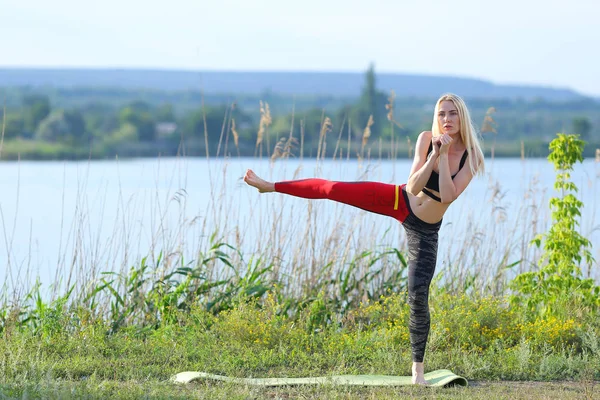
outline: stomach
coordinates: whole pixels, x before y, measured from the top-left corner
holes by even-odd
[[[412,211],[418,218],[427,223],[436,223],[440,221],[451,203],[443,204],[431,198],[421,191],[416,196],[407,191],[411,209]],[[432,190],[431,192],[439,197],[439,193]]]

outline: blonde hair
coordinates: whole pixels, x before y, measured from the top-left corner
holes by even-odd
[[[432,128],[433,137],[441,135],[438,119],[438,115],[440,104],[444,101],[451,101],[457,109],[460,122],[460,132],[461,138],[468,152],[468,160],[470,169],[473,176],[483,173],[485,169],[484,162],[484,156],[476,129],[473,124],[467,107],[463,99],[453,93],[448,93],[441,96],[437,101],[434,112]]]

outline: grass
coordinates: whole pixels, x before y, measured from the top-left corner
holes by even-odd
[[[344,388],[324,386],[315,387],[263,388],[243,387],[226,384],[216,384],[204,383],[185,386],[176,386],[163,382],[126,382],[91,379],[83,382],[62,382],[50,381],[29,384],[24,387],[14,388],[9,385],[0,388],[0,396],[7,398],[49,399],[62,398],[90,399],[95,398],[136,399],[188,399],[192,398],[211,399],[307,399],[387,399],[408,398],[441,399],[480,399],[484,400],[505,399],[540,399],[573,400],[597,398],[600,389],[594,384],[582,382],[558,382],[534,384],[525,382],[475,382],[468,388],[459,387],[446,389],[409,387],[393,388]]]
[[[263,389],[214,383],[197,383],[183,387],[170,384],[167,380],[176,373],[191,370],[243,377],[295,377],[340,374],[375,374],[410,375],[410,349],[406,322],[407,308],[402,295],[393,295],[362,306],[328,322],[320,320],[322,309],[308,308],[293,319],[279,315],[282,305],[273,294],[264,302],[242,300],[229,310],[214,314],[199,307],[178,314],[177,322],[150,329],[130,326],[113,333],[108,321],[92,317],[86,309],[72,309],[48,318],[35,333],[21,325],[4,325],[0,347],[0,374],[3,378],[1,393],[10,398],[82,397],[153,398],[182,398],[188,396],[207,398],[269,398],[286,397],[351,398],[355,396],[374,398],[419,395],[450,398],[481,398],[489,389],[500,390],[497,398],[526,398],[527,393],[538,393],[546,398],[575,397],[591,393],[600,378],[600,325],[598,318],[579,309],[578,321],[548,319],[529,322],[497,299],[437,294],[432,303],[432,331],[428,347],[427,370],[449,368],[475,383],[470,389],[312,387]],[[560,381],[552,386],[542,381]],[[522,381],[518,385],[506,381]]]

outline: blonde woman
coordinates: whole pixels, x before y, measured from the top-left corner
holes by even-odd
[[[408,301],[410,308],[409,328],[412,352],[412,380],[414,384],[427,384],[424,378],[424,355],[430,327],[430,316],[428,302],[430,284],[435,271],[438,245],[438,233],[445,213],[451,203],[458,198],[467,187],[474,176],[484,172],[484,158],[480,143],[464,101],[456,94],[444,94],[436,103],[431,131],[424,131],[418,137],[413,164],[406,184],[396,185],[377,182],[339,182],[320,179],[308,179],[271,183],[260,178],[251,170],[246,171],[244,181],[262,192],[278,192],[309,199],[328,199],[347,204],[372,212],[392,217],[401,222],[407,234],[408,248]]]

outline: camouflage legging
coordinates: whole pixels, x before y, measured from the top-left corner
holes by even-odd
[[[422,362],[424,355],[430,327],[430,318],[428,302],[429,286],[435,270],[437,254],[438,233],[441,223],[429,224],[416,217],[410,207],[410,203],[404,185],[393,185],[376,182],[338,182],[319,179],[305,179],[296,181],[275,182],[275,188],[277,192],[310,199],[328,199],[351,205],[372,212],[393,217],[401,222],[407,233],[409,252],[408,288],[410,311],[409,329],[411,342],[413,362]]]
[[[408,248],[408,302],[410,307],[409,330],[412,349],[412,357],[414,362],[423,362],[425,350],[430,328],[430,316],[428,302],[430,284],[435,271],[437,257],[438,237],[438,232],[441,225],[441,221],[435,224],[429,224],[419,219],[411,211],[402,224],[407,234]],[[409,199],[406,197],[407,205]]]

